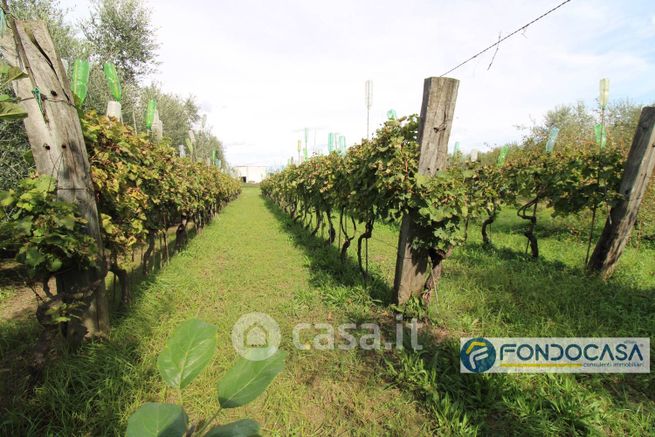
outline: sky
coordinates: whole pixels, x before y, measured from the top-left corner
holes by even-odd
[[[399,116],[420,112],[424,77],[440,76],[454,66],[560,3],[563,0],[317,0],[148,0],[159,43],[159,71],[147,80],[159,81],[166,91],[196,97],[214,133],[222,140],[230,166],[251,164],[280,166],[297,154],[297,141],[304,138],[303,128],[309,128],[309,151],[326,152],[328,132],[344,134],[349,146],[366,137],[365,80],[373,81],[371,131],[385,121],[387,110],[394,109]],[[461,80],[449,148],[459,141],[462,151],[483,150],[521,139],[525,131],[518,128],[540,122],[549,109],[581,100],[592,105],[597,98],[600,78],[610,78],[610,100],[625,99],[644,104],[655,102],[655,11],[652,0],[574,0],[500,45],[496,54],[493,49],[447,76]],[[71,9],[71,21],[89,16],[88,0],[63,0],[62,5]]]

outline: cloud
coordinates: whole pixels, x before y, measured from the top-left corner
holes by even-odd
[[[504,0],[443,2],[411,0],[401,3],[390,0],[334,0],[329,2],[244,0],[236,1],[187,1],[182,8],[176,0],[151,1],[162,47],[159,80],[172,92],[197,95],[216,134],[225,142],[227,159],[233,165],[249,163],[282,164],[296,154],[296,144],[304,127],[317,127],[317,147],[326,144],[328,132],[342,132],[350,145],[366,136],[366,109],[364,103],[364,80],[374,80],[374,105],[371,115],[372,127],[385,121],[387,109],[394,108],[399,115],[420,111],[423,78],[441,74],[489,44],[557,4],[557,0]],[[459,141],[465,151],[486,143],[501,144],[520,139],[522,133],[514,126],[531,124],[556,105],[581,100],[592,103],[597,94],[599,78],[610,77],[612,84],[611,98],[648,99],[655,91],[652,79],[655,72],[655,54],[652,42],[654,20],[648,0],[632,2],[630,8],[611,0],[572,2],[501,45],[491,68],[487,69],[494,51],[485,54],[451,74],[461,81],[451,142]],[[314,130],[309,137],[310,151],[314,144]]]

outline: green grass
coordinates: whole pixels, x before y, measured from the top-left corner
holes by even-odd
[[[0,304],[2,304],[11,297],[13,293],[9,290],[8,289],[0,288]]]
[[[558,226],[562,219],[552,220],[545,211],[540,214],[539,236],[541,259],[534,261],[525,254],[526,238],[521,234],[525,226],[511,209],[503,213],[493,228],[494,249],[482,248],[478,225],[471,226],[467,246],[456,250],[447,262],[438,300],[430,310],[439,330],[446,333],[445,341],[432,345],[417,365],[416,356],[400,356],[400,367],[410,363],[409,377],[399,378],[417,389],[438,410],[445,396],[459,408],[453,418],[461,412],[469,412],[469,426],[457,433],[474,432],[475,427],[484,434],[560,435],[564,434],[651,435],[655,425],[655,379],[650,375],[498,375],[472,376],[458,374],[458,337],[463,336],[558,336],[636,336],[651,337],[655,331],[655,250],[628,247],[613,278],[607,282],[586,276],[582,269],[586,246]],[[396,229],[382,225],[375,233],[370,247],[384,281],[392,280],[395,252],[388,246],[397,239]],[[422,369],[424,364],[436,380],[437,384],[424,384],[412,380]]]
[[[398,230],[391,226],[376,226],[369,247],[371,279],[364,286],[352,256],[342,264],[336,248],[310,234],[260,197],[258,189],[249,187],[162,270],[142,284],[128,313],[114,318],[110,342],[88,344],[78,354],[65,356],[52,365],[34,393],[19,392],[1,415],[1,435],[118,435],[124,433],[127,417],[145,401],[179,402],[175,391],[166,389],[156,371],[156,358],[174,327],[186,318],[197,317],[219,326],[219,349],[214,363],[185,390],[184,405],[192,419],[210,415],[216,403],[216,383],[236,358],[229,339],[230,328],[242,314],[253,311],[266,312],[279,322],[283,336],[282,348],[289,352],[286,368],[262,397],[243,409],[227,412],[221,421],[250,416],[261,422],[264,435],[649,435],[655,427],[655,383],[651,375],[464,375],[459,373],[459,336],[651,336],[655,330],[655,250],[628,248],[614,277],[606,283],[585,276],[581,270],[585,246],[557,228],[557,223],[542,214],[540,228],[542,259],[533,261],[524,254],[523,224],[509,211],[504,211],[492,231],[494,250],[481,248],[478,225],[471,225],[468,244],[447,260],[438,299],[430,310],[434,325],[424,332],[422,353],[391,351],[300,351],[292,347],[290,330],[298,322],[379,322],[387,333],[393,320],[389,306]],[[26,328],[8,330],[3,324],[0,341],[18,346]]]
[[[110,342],[89,344],[77,354],[64,357],[50,368],[42,385],[31,395],[23,392],[3,414],[2,435],[119,435],[124,432],[127,417],[145,401],[179,401],[173,390],[166,390],[156,371],[156,358],[174,327],[185,319],[196,317],[219,326],[219,350],[213,364],[185,390],[184,406],[192,418],[208,417],[216,406],[216,383],[236,357],[229,338],[231,327],[240,315],[253,311],[266,312],[279,322],[284,335],[283,348],[290,352],[287,367],[263,396],[252,404],[221,417],[226,420],[250,416],[258,420],[267,435],[297,435],[353,433],[362,435],[419,433],[429,428],[429,419],[415,403],[413,396],[385,384],[378,370],[369,366],[356,351],[327,353],[295,350],[291,344],[290,328],[298,322],[328,320],[330,309],[320,301],[321,289],[313,284],[308,258],[285,230],[285,226],[265,206],[258,189],[245,188],[242,197],[226,208],[190,245],[137,292],[134,304],[126,316],[115,320]],[[397,417],[395,411],[406,411],[405,417]]]
[[[505,210],[492,229],[493,249],[482,248],[479,225],[471,224],[467,246],[457,249],[447,261],[438,298],[430,310],[435,326],[423,341],[429,346],[420,353],[394,353],[380,358],[388,370],[384,378],[402,391],[411,393],[431,418],[431,432],[440,434],[523,435],[651,435],[655,425],[655,379],[650,375],[464,375],[459,373],[459,336],[652,336],[655,329],[655,251],[651,249],[628,247],[613,278],[607,282],[586,276],[583,267],[586,246],[577,235],[562,227],[562,218],[552,219],[546,211],[540,211],[538,234],[542,259],[534,260],[525,254],[526,240],[522,233],[526,225],[510,210]],[[350,318],[376,318],[383,324],[388,318],[385,306],[378,304],[370,311],[371,301],[360,302],[368,290],[362,290],[353,258],[345,267],[340,265],[335,251],[297,227],[290,228],[299,247],[303,247],[309,257],[314,282],[323,289],[323,302],[339,302]],[[397,227],[377,224],[368,248],[373,281],[368,292],[384,303],[389,301],[396,257]],[[286,220],[283,213],[272,206],[282,220]]]

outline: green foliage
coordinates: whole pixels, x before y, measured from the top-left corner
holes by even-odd
[[[88,113],[82,121],[83,131],[87,146],[98,207],[102,219],[104,244],[111,254],[123,255],[137,243],[145,243],[149,233],[161,231],[180,221],[182,217],[208,216],[236,197],[240,191],[240,183],[217,169],[177,156],[175,149],[164,143],[156,144],[150,142],[145,134],[138,135],[128,126],[95,113]]]
[[[353,147],[343,157],[335,152],[325,156],[314,157],[297,166],[291,166],[266,180],[262,185],[262,192],[266,195],[284,206],[292,206],[299,203],[303,210],[327,211],[332,209],[345,211],[359,221],[371,222],[377,219],[385,221],[399,219],[409,209],[412,196],[419,195],[415,188],[414,176],[417,168],[418,146],[416,141],[417,133],[417,117],[412,116],[386,122],[371,141],[365,141]]]
[[[27,140],[22,121],[15,120],[0,123],[0,191],[16,188],[21,180],[27,177],[34,164],[30,146]]]
[[[565,231],[559,232],[546,208],[539,210],[543,259],[532,263],[514,249],[524,247],[523,224],[510,206],[500,213],[493,230],[495,249],[482,249],[479,234],[469,234],[470,244],[452,254],[442,281],[439,299],[429,308],[439,325],[426,328],[426,337],[418,336],[425,353],[419,355],[407,348],[405,352],[297,352],[289,354],[284,371],[264,395],[242,409],[225,410],[219,424],[249,416],[261,422],[263,435],[284,436],[351,432],[362,435],[533,435],[651,435],[655,416],[655,375],[466,375],[459,372],[459,336],[648,336],[655,332],[655,253],[652,249],[627,247],[615,276],[605,282],[580,274],[585,246]],[[65,354],[51,366],[37,390],[26,389],[8,401],[0,428],[1,435],[124,435],[128,416],[145,402],[177,403],[175,390],[157,382],[156,357],[179,322],[200,313],[205,321],[220,321],[220,332],[252,308],[275,316],[286,333],[300,320],[344,322],[390,321],[389,307],[372,301],[367,290],[359,282],[355,265],[348,258],[343,269],[334,268],[339,261],[338,251],[291,223],[287,216],[260,198],[258,187],[247,187],[241,196],[179,256],[135,294],[139,303],[115,320],[111,341],[88,343],[79,354]],[[184,407],[190,418],[211,417],[216,407],[214,384],[232,364],[233,353],[229,339],[220,337],[215,360],[184,391]],[[394,273],[398,228],[381,225],[370,245],[372,271],[388,280],[380,285],[389,287]],[[24,340],[39,335],[32,329],[7,321],[0,326],[0,355],[5,357],[31,346]],[[322,304],[337,291],[345,296],[336,304]],[[265,263],[253,263],[252,253],[266,253]],[[13,382],[15,373],[4,371],[4,384]],[[385,360],[401,373],[395,375],[382,364]],[[324,404],[348,406],[325,411]]]
[[[181,406],[171,404],[151,403],[146,403],[137,410],[129,419],[126,433],[127,437],[173,437],[185,435],[188,424],[188,417]]]
[[[417,126],[416,115],[408,118],[387,121],[374,137],[350,148],[344,157],[335,153],[314,157],[297,166],[290,166],[262,182],[262,193],[294,213],[298,208],[305,213],[315,211],[319,214],[337,209],[372,228],[373,220],[398,223],[404,215],[411,214],[417,230],[411,243],[419,251],[436,251],[446,256],[452,247],[462,244],[464,240],[462,230],[471,218],[489,217],[492,222],[503,205],[532,205],[539,202],[551,208],[554,215],[569,215],[611,204],[619,198],[618,189],[623,168],[624,157],[622,151],[612,145],[602,151],[561,147],[550,153],[544,152],[544,147],[502,148],[488,164],[462,162],[459,158],[451,160],[449,169],[428,177],[417,173],[418,161]],[[519,210],[522,216],[526,214],[525,207]]]
[[[212,132],[210,126],[207,126],[206,121],[206,116],[203,116],[199,125],[198,128],[194,129],[195,141],[195,148],[193,145],[189,148],[189,152],[193,151],[193,156],[195,156],[197,160],[204,162],[210,157],[213,150],[216,150],[215,159],[221,161],[221,165],[224,170],[227,170],[226,160],[224,154],[223,146],[221,142]],[[173,137],[175,131],[171,130],[165,124],[164,128],[169,136]],[[191,105],[192,101],[189,101],[189,104],[185,105],[189,108],[187,112],[192,111],[193,107]],[[186,144],[185,140],[177,144]]]
[[[16,259],[25,265],[31,277],[42,280],[50,275],[73,265],[93,266],[96,249],[95,241],[85,232],[86,221],[80,217],[75,206],[57,200],[54,180],[47,176],[24,179],[17,189],[0,193],[0,204],[3,209],[2,213],[8,220],[0,221],[0,244],[2,249],[17,254]]]
[[[390,305],[391,309],[398,314],[402,314],[403,318],[406,320],[416,319],[419,320],[430,320],[429,308],[425,305],[421,298],[417,296],[411,296],[406,303],[401,305],[395,304]]]
[[[598,147],[595,140],[594,126],[600,121],[600,113],[588,107],[582,101],[572,105],[560,105],[547,112],[542,123],[529,127],[521,145],[527,149],[543,149],[547,141],[551,128],[556,127],[560,129],[555,149],[566,152],[585,151],[595,151]],[[605,111],[604,120],[606,126],[608,147],[621,150],[627,153],[632,141],[642,106],[626,100],[618,100],[610,103]]]
[[[70,63],[68,74],[72,79],[71,86],[76,104],[82,112],[93,110],[104,114],[109,99],[121,101],[124,122],[139,128],[144,125],[144,114],[148,98],[156,98],[159,103],[160,118],[164,125],[164,136],[170,138],[174,146],[184,143],[188,131],[196,126],[200,118],[198,104],[193,97],[184,98],[164,91],[157,85],[142,87],[136,77],[156,67],[156,52],[157,46],[149,12],[141,0],[110,0],[96,1],[91,20],[74,25],[67,24],[68,9],[62,7],[58,0],[14,0],[10,2],[12,14],[18,18],[44,20],[47,24],[59,56]],[[14,188],[18,179],[26,176],[31,164],[18,154],[24,147],[24,131],[21,126],[13,125],[9,128],[4,122],[0,127],[0,187]],[[196,159],[203,162],[213,148],[219,150],[217,158],[224,162],[221,143],[204,125],[195,133],[198,139]],[[73,62],[75,58],[90,59],[83,86],[79,90],[76,86],[76,69]],[[104,65],[108,62],[115,66],[115,74],[105,75]],[[0,101],[0,107],[11,107],[9,100]],[[9,116],[18,116],[13,107],[5,113]],[[79,29],[87,38],[75,37]],[[121,84],[113,77],[122,79]]]
[[[416,212],[414,219],[417,226],[417,234],[412,242],[413,246],[418,249],[435,249],[439,251],[446,252],[453,246],[461,244],[463,239],[459,231],[464,219],[468,214],[467,194],[464,179],[456,170],[447,172],[438,172],[433,178],[425,177],[420,174],[416,176],[416,191],[421,194],[412,196],[410,208]]]
[[[469,173],[458,170],[439,173],[434,178],[417,174],[419,149],[417,141],[418,119],[414,116],[388,120],[376,133],[373,139],[354,146],[343,156],[336,153],[312,158],[297,166],[291,166],[266,180],[262,185],[262,193],[284,206],[293,208],[298,202],[304,210],[326,211],[341,210],[357,220],[368,223],[370,229],[374,220],[385,222],[399,222],[404,215],[412,213],[418,226],[417,234],[412,242],[415,248],[424,250],[433,249],[445,251],[462,241],[458,234],[463,219],[468,213],[467,194],[463,176]]]
[[[545,115],[543,124],[530,127],[523,142],[528,148],[543,149],[547,141],[551,128],[556,127],[560,129],[555,149],[560,150],[564,149],[579,150],[583,148],[588,148],[593,145],[595,117],[582,101],[572,105],[560,105],[549,111]]]
[[[466,199],[468,206],[468,218],[479,218],[487,216],[492,217],[496,215],[500,210],[502,204],[512,205],[516,203],[516,194],[513,184],[505,176],[503,168],[494,164],[487,165],[476,162],[462,163],[462,168],[466,170],[465,184],[467,188]]]
[[[82,55],[83,47],[84,43],[76,37],[76,29],[67,22],[66,18],[70,16],[70,9],[62,6],[60,0],[11,0],[9,3],[12,15],[18,19],[25,20],[41,20],[48,24],[47,26],[57,52],[62,59],[67,59],[71,60]]]
[[[566,148],[549,154],[536,150],[528,150],[514,154],[508,164],[499,171],[506,182],[505,193],[510,192],[514,195],[508,197],[514,203],[517,195],[529,199],[535,197],[546,202],[556,215],[568,215],[603,205],[610,205],[619,198],[617,191],[623,169],[624,159],[623,154],[617,149],[604,150],[601,154],[597,151],[576,151]],[[507,204],[512,204],[508,201],[503,202]]]
[[[223,408],[233,408],[246,405],[264,392],[278,373],[283,370],[285,356],[284,352],[278,352],[262,361],[251,361],[240,358],[225,375],[218,385],[218,396],[220,407],[212,417],[189,427],[188,418],[182,407],[170,404],[147,403],[140,407],[128,420],[127,436],[152,437],[177,437],[197,435],[208,437],[247,437],[258,434],[259,426],[254,420],[246,419],[214,427],[205,432],[212,424]],[[212,360],[216,347],[216,327],[196,319],[192,319],[181,324],[169,339],[164,350],[159,356],[158,365],[161,374],[166,383],[181,390],[189,384]]]
[[[185,387],[203,370],[213,357],[216,346],[216,327],[199,320],[188,320],[181,325],[169,339],[164,350],[160,355],[157,363],[160,374],[166,383],[173,388],[181,389]]]
[[[12,98],[7,95],[0,95],[0,121],[18,119],[22,119],[27,117],[27,113],[21,106],[14,102],[10,100]]]
[[[151,13],[140,0],[96,0],[92,8],[90,19],[84,23],[82,30],[93,49],[93,57],[102,63],[111,61],[117,68],[126,82],[133,83],[138,82],[138,77],[153,72],[156,64],[157,50],[159,46],[155,39],[155,33],[150,19]]]
[[[177,146],[184,143],[188,133],[200,119],[198,104],[193,97],[184,97],[171,93],[165,92],[159,85],[153,84],[143,88],[140,97],[140,106],[148,109],[137,113],[136,121],[138,125],[150,128],[154,114],[150,108],[150,101],[155,101],[160,120],[162,121],[164,129],[164,136],[170,138],[172,145]],[[210,155],[194,155],[199,160],[203,160]],[[197,142],[200,138],[196,138]]]
[[[556,155],[547,164],[548,175],[546,177],[549,183],[545,191],[545,196],[555,215],[565,215],[576,214],[583,210],[604,205],[610,205],[620,198],[618,190],[623,171],[624,158],[620,150],[614,149],[596,153],[585,152],[574,154],[562,154]]]
[[[275,377],[284,367],[284,362],[286,354],[282,352],[278,352],[266,360],[254,361],[240,357],[233,367],[226,373],[218,385],[218,399],[222,408],[236,408],[247,404],[259,396],[265,390]]]
[[[0,121],[22,119],[27,117],[27,113],[15,100],[10,94],[0,94]],[[3,61],[0,61],[0,90],[6,89],[12,81],[29,77],[18,68],[11,65]]]
[[[253,436],[258,435],[260,427],[257,422],[251,419],[242,419],[226,425],[217,426],[208,432],[204,437],[230,437]]]
[[[86,221],[80,216],[76,206],[57,200],[55,180],[45,176],[24,179],[17,187],[1,193],[0,238],[0,249],[16,255],[16,259],[25,266],[31,278],[41,281],[71,267],[105,270],[106,266],[119,267],[120,261],[134,245],[144,243],[158,233],[167,231],[169,227],[189,218],[205,224],[225,204],[240,193],[240,183],[215,168],[178,157],[173,149],[165,144],[153,144],[143,135],[135,135],[131,129],[116,121],[90,113],[83,121],[83,130],[89,157],[104,247],[102,266],[98,261],[96,243],[88,234]],[[63,321],[62,314],[71,309],[58,303],[54,308],[59,313],[51,315],[53,319]],[[178,384],[184,385],[189,375],[185,374]]]
[[[555,150],[570,156],[578,154],[594,156],[598,154],[598,145],[595,140],[594,128],[601,118],[600,112],[593,110],[581,102],[573,105],[560,105],[547,113],[542,123],[529,127],[520,148],[513,148],[509,156],[516,155],[522,156],[526,153],[542,150],[547,140],[551,127],[558,127],[560,130]],[[581,158],[590,165],[589,169],[608,166],[614,167],[617,152],[626,157],[632,143],[642,106],[626,99],[613,101],[607,106],[603,117],[607,133],[607,146],[604,152],[606,156],[599,157],[607,163],[591,162],[587,157]],[[636,235],[638,242],[643,238],[651,240],[655,239],[655,191],[651,182],[648,192],[641,205],[638,218]],[[483,162],[487,162],[490,157],[498,154],[496,150],[480,156]],[[602,172],[609,176],[610,180],[607,185],[612,186],[613,173]],[[593,184],[588,183],[586,187],[591,189]],[[606,188],[602,187],[600,193],[604,192]],[[606,200],[611,203],[612,198]]]

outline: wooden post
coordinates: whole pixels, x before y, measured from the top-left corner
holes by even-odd
[[[75,319],[68,323],[68,339],[73,344],[78,344],[84,336],[104,335],[108,333],[109,325],[108,301],[105,292],[101,233],[87,154],[80,123],[63,65],[55,49],[45,23],[41,21],[28,21],[12,20],[12,32],[6,32],[0,43],[0,52],[11,63],[27,71],[29,78],[14,81],[14,89],[28,115],[24,122],[38,174],[52,175],[57,181],[57,196],[64,201],[76,204],[88,224],[88,232],[95,239],[99,249],[98,270],[86,271],[76,268],[57,275],[57,287],[64,300],[83,301],[86,305],[79,309],[79,321]],[[41,102],[35,99],[39,94]]]
[[[446,169],[448,153],[448,144],[454,113],[459,83],[457,79],[438,77],[425,78],[421,113],[419,123],[418,140],[421,147],[418,172],[432,177],[436,172]],[[397,303],[404,303],[412,296],[421,292],[425,284],[428,260],[428,254],[411,248],[411,243],[415,235],[413,213],[403,217],[399,238],[395,274],[394,287]]]
[[[655,166],[655,107],[645,107],[642,111],[633,142],[625,166],[624,174],[621,182],[619,191],[624,197],[612,207],[603,231],[593,253],[588,265],[588,270],[599,273],[605,278],[611,276],[624,249],[636,220],[639,209]]]

